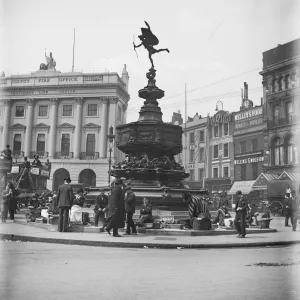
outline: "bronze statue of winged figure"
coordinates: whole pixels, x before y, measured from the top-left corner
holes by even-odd
[[[141,41],[142,42],[138,45],[135,45],[133,42],[134,48],[134,50],[139,47],[143,45],[148,52],[149,57],[151,64],[151,66],[154,70],[154,65],[152,57],[153,54],[160,52],[165,51],[169,53],[169,49],[166,48],[162,49],[156,49],[153,47],[159,44],[159,41],[157,37],[153,34],[149,25],[145,20],[146,27],[148,28],[141,28],[142,35],[140,35],[138,36]]]

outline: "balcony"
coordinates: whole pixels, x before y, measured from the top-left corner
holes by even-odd
[[[95,160],[99,158],[99,152],[90,153],[86,152],[81,152],[80,155],[80,159],[83,160]]]
[[[53,158],[58,159],[72,159],[73,157],[73,152],[66,153],[62,152],[55,152],[55,157]]]
[[[24,156],[24,152],[22,151],[18,151],[14,150],[13,152],[12,150],[12,157],[16,159],[23,158]]]
[[[34,158],[35,155],[38,155],[40,159],[46,159],[48,156],[48,152],[42,151],[33,151],[31,152],[30,153],[30,158]]]

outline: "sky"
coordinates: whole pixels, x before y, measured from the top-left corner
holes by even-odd
[[[214,115],[217,101],[223,101],[223,109],[231,112],[239,110],[241,102],[241,89],[245,80],[249,87],[249,97],[256,105],[260,105],[262,94],[262,77],[258,74],[262,69],[262,52],[300,37],[300,2],[296,0],[189,0],[185,1],[173,0],[156,1],[130,0],[105,1],[101,0],[51,0],[1,0],[0,19],[0,72],[4,71],[6,75],[29,73],[38,70],[40,63],[44,62],[44,51],[52,52],[58,72],[71,72],[72,64],[73,30],[76,29],[75,55],[75,70],[86,72],[117,72],[120,76],[125,63],[130,77],[129,86],[130,99],[126,121],[133,122],[138,119],[138,113],[144,101],[138,97],[138,90],[147,85],[146,73],[151,66],[147,51],[142,47],[136,49],[137,55],[133,49],[133,42],[137,42],[141,27],[145,27],[144,21],[149,22],[152,32],[160,39],[157,48],[168,48],[171,53],[163,52],[153,55],[155,67],[157,71],[156,82],[157,86],[165,91],[165,97],[159,100],[165,122],[170,122],[173,112],[180,112],[185,116],[185,85],[187,92],[187,115],[192,117],[197,113],[203,116]]]

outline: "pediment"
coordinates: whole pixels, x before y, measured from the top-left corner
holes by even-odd
[[[90,123],[83,125],[83,128],[99,128],[102,126],[93,123]]]
[[[60,131],[64,130],[62,131],[71,131],[73,132],[75,127],[74,125],[67,123],[63,123],[57,126],[57,127]]]
[[[39,123],[34,126],[34,127],[38,129],[39,128],[48,128],[46,129],[50,128],[50,126],[46,124],[42,123]]]
[[[46,124],[42,123],[39,123],[35,125],[34,128],[36,130],[41,131],[45,131],[49,132],[50,126]]]
[[[22,124],[18,123],[12,125],[11,124],[10,129],[15,130],[24,130],[25,131],[26,130],[26,126]]]
[[[86,124],[82,126],[84,130],[84,132],[88,130],[89,132],[89,130],[91,131],[95,131],[99,132],[99,131],[101,127],[101,126],[94,123],[89,123],[87,124]]]
[[[63,124],[56,126],[61,129],[64,128],[70,128],[74,129],[76,127],[74,125],[67,123],[61,123]]]

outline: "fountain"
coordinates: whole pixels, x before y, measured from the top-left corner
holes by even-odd
[[[145,99],[144,104],[141,108],[138,121],[127,124],[117,126],[116,143],[117,148],[126,154],[126,159],[114,165],[111,171],[111,175],[117,178],[122,178],[130,179],[132,187],[135,192],[138,199],[145,197],[150,198],[153,204],[168,206],[173,209],[177,206],[182,206],[182,194],[185,189],[180,182],[190,176],[182,166],[175,161],[174,156],[178,154],[182,151],[182,128],[179,126],[162,122],[162,113],[157,100],[164,97],[164,91],[156,86],[156,70],[153,62],[152,55],[159,52],[165,51],[169,53],[169,49],[156,49],[153,47],[159,43],[158,39],[152,32],[148,23],[146,21],[147,28],[141,28],[142,33],[139,37],[141,44],[136,46],[134,43],[134,49],[143,46],[148,50],[151,67],[146,75],[148,80],[148,84],[138,92],[140,98]]]

